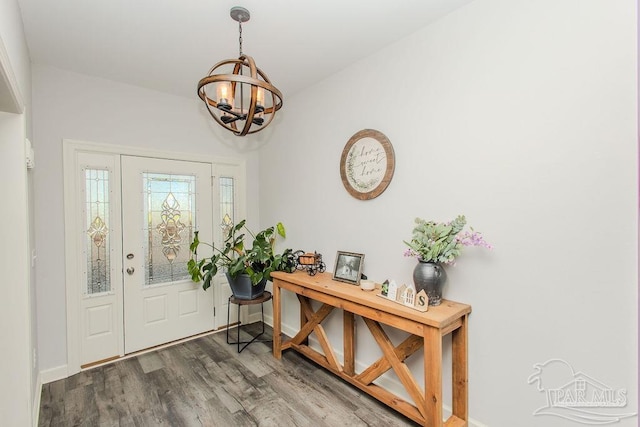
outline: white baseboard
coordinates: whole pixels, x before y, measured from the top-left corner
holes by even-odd
[[[281,326],[282,333],[290,337],[294,336],[297,333],[299,329],[295,328],[290,325],[283,323]],[[273,327],[273,319],[272,315],[265,314],[265,324],[269,325],[269,326]],[[261,319],[259,318],[256,320],[258,321]]]
[[[40,405],[41,401],[42,387],[42,377],[40,373],[37,374],[36,384],[32,401],[32,423],[33,427],[37,427],[39,424]]]
[[[67,365],[63,365],[61,366],[45,370],[40,372],[39,375],[42,384],[47,384],[51,382],[66,378],[69,376]]]
[[[258,313],[253,313],[248,316],[248,324],[249,324],[262,321],[262,316],[260,312],[256,312]],[[265,323],[271,325],[272,323],[273,322],[269,323],[267,321],[267,317],[265,314]]]

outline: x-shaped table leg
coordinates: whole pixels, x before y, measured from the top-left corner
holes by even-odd
[[[300,305],[303,316],[307,321],[300,329],[298,333],[290,340],[291,345],[297,346],[303,343],[312,332],[314,332],[323,350],[328,363],[334,369],[341,372],[343,369],[338,360],[329,341],[325,331],[320,323],[330,314],[334,307],[328,304],[323,304],[315,313],[309,301],[306,297],[298,294],[297,296],[300,302]]]
[[[425,418],[427,415],[427,411],[423,393],[404,361],[409,356],[422,347],[422,337],[412,335],[396,348],[386,334],[378,322],[364,317],[362,317],[382,351],[384,356],[358,376],[358,379],[368,384],[391,368],[393,369],[420,412]],[[416,340],[420,340],[419,344]],[[376,366],[378,363],[380,367]]]

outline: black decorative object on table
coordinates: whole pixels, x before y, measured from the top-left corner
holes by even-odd
[[[434,306],[440,305],[442,298],[442,289],[446,281],[447,276],[445,270],[439,263],[427,262],[419,260],[413,272],[413,279],[416,293],[417,293],[424,289],[428,297],[429,305]]]
[[[316,252],[312,253],[306,253],[301,250],[299,250],[293,253],[294,258],[297,271],[298,270],[306,270],[310,276],[314,276],[318,272],[322,273],[326,270],[326,266],[322,259],[322,255]]]

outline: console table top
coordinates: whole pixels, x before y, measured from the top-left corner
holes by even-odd
[[[428,312],[420,312],[384,298],[377,295],[380,291],[377,289],[373,291],[362,291],[359,286],[333,280],[330,273],[321,273],[311,276],[301,270],[293,273],[275,272],[271,274],[272,278],[346,300],[358,304],[401,317],[423,324],[442,329],[451,324],[461,317],[471,312],[471,305],[443,299],[439,306],[429,306]]]

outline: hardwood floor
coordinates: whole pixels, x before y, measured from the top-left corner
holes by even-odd
[[[292,351],[285,351],[282,360],[275,360],[271,353],[271,343],[253,343],[238,355],[236,345],[227,345],[225,332],[203,337],[187,342],[82,372],[71,377],[44,385],[41,400],[39,426],[306,426],[412,426],[416,424]],[[272,334],[269,327],[265,335]]]

